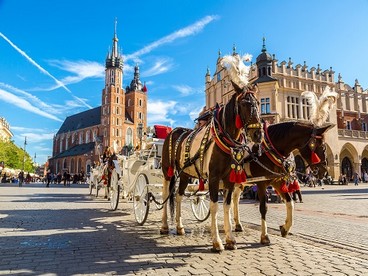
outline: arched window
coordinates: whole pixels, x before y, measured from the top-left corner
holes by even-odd
[[[351,162],[348,157],[344,157],[346,158],[343,158],[341,166],[341,173],[346,175],[346,176],[348,180],[349,181],[352,177],[352,166]]]
[[[71,164],[70,173],[75,173],[75,171],[74,168],[75,170],[74,165],[74,158],[71,159]]]
[[[117,95],[116,100],[117,105],[119,102],[119,97]]]
[[[140,108],[142,105],[142,101],[143,100],[139,99],[139,104]]]
[[[86,133],[86,143],[89,143],[90,141],[90,133],[89,129]]]
[[[116,114],[119,115],[119,107],[116,107]]]
[[[59,147],[60,148],[60,152],[64,151],[63,150],[63,140],[61,137]]]
[[[131,106],[131,99],[128,99],[128,106]]]
[[[83,142],[83,133],[81,133],[83,132],[79,133],[79,144],[82,144]]]
[[[116,125],[119,126],[119,118],[116,118]]]
[[[80,157],[78,160],[78,166],[76,172],[80,172],[82,169],[82,161]]]
[[[368,160],[367,158],[363,158],[361,162],[361,171],[362,173],[367,172],[368,174]]]

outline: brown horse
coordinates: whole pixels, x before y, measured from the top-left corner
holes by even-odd
[[[269,126],[265,131],[265,141],[261,144],[263,153],[260,157],[252,156],[250,162],[246,163],[246,171],[248,176],[261,177],[264,179],[257,182],[258,190],[258,197],[260,202],[261,224],[261,244],[269,244],[270,242],[267,232],[266,215],[267,211],[266,194],[266,188],[271,184],[286,203],[287,217],[284,225],[280,226],[282,236],[286,237],[293,223],[293,214],[294,204],[289,192],[290,188],[285,185],[292,182],[296,179],[294,157],[291,153],[295,150],[298,150],[302,157],[317,177],[322,178],[327,171],[326,148],[323,135],[328,130],[333,127],[332,123],[322,127],[317,127],[311,123],[291,122],[284,122]],[[239,231],[243,230],[239,217],[239,201],[241,190],[239,186],[234,193],[234,218],[236,226],[234,230]],[[258,146],[254,146],[253,152],[258,152]]]
[[[174,129],[164,141],[162,156],[162,167],[164,176],[163,195],[164,199],[171,195],[172,200],[170,205],[173,213],[173,199],[176,179],[174,175],[175,170],[180,180],[176,200],[176,228],[178,236],[185,234],[181,218],[181,201],[190,178],[200,178],[199,190],[203,188],[203,182],[207,180],[210,193],[211,232],[214,251],[222,251],[224,247],[220,238],[217,222],[218,202],[218,195],[220,187],[220,179],[223,183],[225,192],[224,211],[224,225],[226,236],[226,249],[236,249],[236,243],[232,233],[230,218],[231,195],[234,187],[234,182],[243,182],[245,176],[242,167],[243,160],[250,154],[251,141],[259,144],[264,136],[258,110],[259,103],[255,96],[254,91],[249,88],[241,89],[233,82],[235,92],[227,104],[214,110],[212,117],[206,125],[194,130],[181,128]],[[165,202],[163,210],[161,233],[164,234],[168,233],[167,210]]]

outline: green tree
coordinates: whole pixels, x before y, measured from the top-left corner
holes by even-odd
[[[14,144],[14,141],[6,141],[0,140],[0,162],[3,161],[6,167],[14,169],[23,169],[23,157],[25,161],[24,164],[24,170],[28,172],[34,172],[35,170],[31,156],[21,148],[20,148]]]

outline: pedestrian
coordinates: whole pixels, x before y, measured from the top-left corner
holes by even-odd
[[[359,186],[358,185],[360,179],[359,176],[357,172],[356,171],[353,175],[353,181],[355,186]]]
[[[49,169],[46,174],[46,176],[47,182],[46,187],[49,187],[51,181],[52,175],[51,177],[51,172]]]
[[[21,171],[20,172],[18,175],[18,181],[19,187],[21,187],[23,183],[24,179],[24,173],[25,172]]]
[[[364,171],[363,176],[363,180],[366,184],[368,181],[368,173],[365,171]]]

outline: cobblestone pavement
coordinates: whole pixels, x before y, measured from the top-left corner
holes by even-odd
[[[260,217],[257,203],[250,200],[241,200],[241,217],[245,231],[241,233],[235,233],[239,249],[232,251],[225,251],[220,254],[211,252],[209,221],[198,223],[188,209],[185,213],[186,236],[176,236],[173,231],[168,235],[159,235],[161,211],[151,210],[145,225],[139,227],[135,221],[131,203],[124,202],[119,204],[118,210],[114,211],[109,210],[109,203],[104,199],[88,195],[87,185],[74,185],[67,187],[56,185],[46,188],[41,184],[30,184],[20,187],[10,184],[0,184],[0,274],[11,275],[218,275],[368,275],[368,185],[352,186],[331,186],[311,188],[303,187],[303,203],[296,203],[294,225],[288,238],[281,238],[278,228],[285,218],[285,205],[275,203],[269,204],[267,219],[270,231],[271,246],[260,246]],[[219,218],[221,230],[223,218]]]

